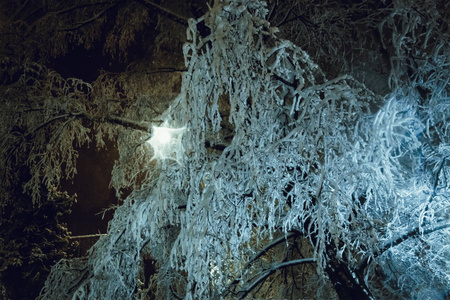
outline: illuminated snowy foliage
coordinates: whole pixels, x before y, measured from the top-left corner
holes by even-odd
[[[79,262],[60,262],[53,270],[41,298],[50,299],[64,295],[79,299],[130,299],[139,285],[140,259],[142,253],[149,253],[158,261],[159,271],[156,277],[157,299],[168,299],[175,295],[185,299],[203,299],[238,298],[249,293],[264,273],[285,266],[281,264],[264,269],[251,264],[269,240],[296,233],[308,239],[314,250],[313,256],[291,264],[314,263],[318,274],[325,280],[327,267],[331,261],[340,261],[355,274],[367,294],[381,297],[388,293],[415,298],[427,286],[441,293],[450,285],[449,206],[450,147],[448,86],[441,85],[438,93],[419,105],[418,94],[401,86],[383,100],[385,104],[377,111],[373,107],[382,100],[348,75],[328,80],[303,50],[290,42],[278,39],[275,31],[265,19],[268,10],[260,1],[217,1],[208,14],[197,20],[190,20],[184,51],[186,66],[181,92],[169,109],[170,118],[187,127],[184,133],[171,131],[180,140],[183,151],[157,150],[154,141],[162,129],[154,128],[153,143],[156,157],[173,159],[183,164],[160,160],[151,172],[155,175],[145,189],[134,192],[116,212],[108,234],[94,246],[83,268]],[[209,36],[202,38],[196,29],[201,21],[212,30]],[[65,275],[70,270],[74,277]]]

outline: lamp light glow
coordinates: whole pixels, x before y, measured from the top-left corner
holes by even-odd
[[[180,165],[182,156],[184,149],[182,145],[182,137],[186,127],[178,128],[170,128],[166,121],[161,127],[153,126],[152,130],[152,134],[151,138],[147,141],[153,149],[154,153],[152,159],[158,159],[162,160],[171,159],[177,161]]]

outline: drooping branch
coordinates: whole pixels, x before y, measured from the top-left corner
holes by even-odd
[[[76,116],[82,114],[80,113],[75,113],[73,114],[68,113],[60,115],[59,115],[52,118],[39,125],[31,131],[27,133],[24,137],[27,138],[32,135],[38,131],[42,128],[58,120],[63,119],[67,119],[67,118]]]
[[[245,269],[246,269],[251,266],[254,262],[262,256],[264,255],[271,249],[277,245],[283,242],[285,242],[289,239],[298,237],[301,234],[298,232],[291,232],[278,238],[272,241],[267,245],[260,251],[246,264]]]
[[[280,237],[274,240],[273,240],[257,253],[253,258],[248,261],[244,267],[244,270],[248,269],[252,264],[262,256],[266,254],[271,249],[283,242],[287,242],[288,239],[295,238],[299,236],[301,232],[295,231],[294,231]],[[231,287],[235,286],[239,283],[240,279],[236,278],[229,286],[228,292],[231,292]]]
[[[278,270],[281,269],[288,267],[294,266],[307,263],[315,263],[317,259],[313,258],[302,258],[304,259],[300,259],[284,262],[274,266],[268,270],[265,271],[260,273],[259,277],[252,283],[247,287],[237,292],[236,294],[240,294],[238,299],[242,299],[246,297],[256,286],[264,281],[272,274]]]

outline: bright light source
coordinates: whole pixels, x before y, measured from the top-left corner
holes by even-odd
[[[154,125],[153,130],[153,134],[151,139],[150,140],[150,144],[154,145],[154,142],[157,141],[156,143],[160,145],[166,145],[171,143],[172,132],[174,130],[169,128],[163,127],[155,127]]]
[[[153,126],[151,138],[147,142],[152,146],[154,153],[152,159],[171,159],[181,163],[181,159],[183,151],[182,140],[182,136],[185,130],[185,127],[179,128],[169,128],[167,122],[164,122],[163,126],[159,127]]]

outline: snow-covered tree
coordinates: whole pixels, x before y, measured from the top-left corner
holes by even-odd
[[[383,42],[388,34],[391,39],[390,94],[378,95],[348,74],[330,78],[298,44],[278,38],[278,30],[266,20],[272,13],[264,2],[246,0],[214,1],[206,15],[188,21],[187,40],[183,47],[186,70],[183,74],[181,91],[166,111],[158,116],[153,112],[143,115],[146,98],[140,97],[126,109],[107,105],[100,92],[83,82],[65,80],[32,63],[26,74],[31,74],[30,91],[42,95],[43,111],[66,111],[56,139],[41,137],[37,152],[31,145],[29,163],[33,177],[25,184],[38,202],[40,181],[53,183],[61,177],[62,163],[72,171],[73,147],[61,148],[60,138],[83,142],[89,137],[82,122],[95,122],[98,145],[106,135],[119,135],[122,152],[111,182],[118,188],[132,185],[136,188],[116,211],[106,236],[100,239],[85,258],[61,261],[54,266],[41,295],[41,299],[116,299],[145,298],[150,289],[158,299],[190,299],[295,298],[314,295],[319,298],[364,299],[422,298],[426,295],[444,295],[450,285],[449,190],[450,156],[450,104],[448,79],[449,35],[431,17],[433,7],[418,13],[407,0],[384,5],[383,10],[391,11],[377,23]],[[158,272],[150,279],[144,277],[142,259],[145,254],[157,260]],[[50,92],[55,81],[66,91],[57,99],[42,94],[42,90]],[[429,17],[430,28],[420,27],[420,22]],[[27,140],[37,131],[20,133]],[[127,129],[119,130],[104,124],[116,124]],[[78,100],[86,93],[95,100]],[[54,124],[54,115],[43,126]],[[303,287],[297,286],[300,281],[308,283]],[[53,147],[60,147],[47,157]]]

